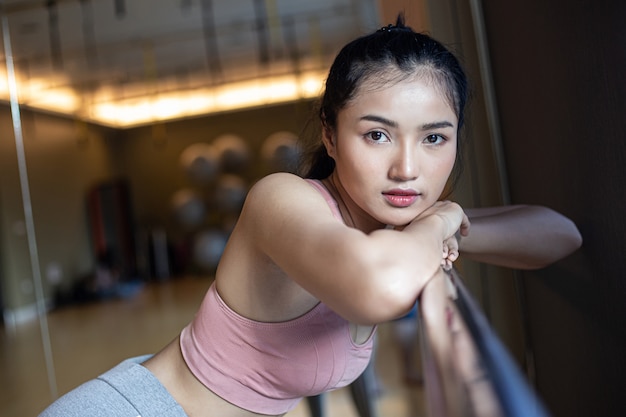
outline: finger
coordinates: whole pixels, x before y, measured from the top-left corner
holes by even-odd
[[[448,253],[454,252],[458,252],[459,245],[458,242],[457,238],[453,236],[453,237],[450,238],[446,240],[445,245],[446,243]]]
[[[468,236],[471,224],[471,223],[469,219],[465,213],[461,225],[460,230],[459,230],[461,235],[464,236]]]

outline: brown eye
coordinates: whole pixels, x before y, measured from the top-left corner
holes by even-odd
[[[424,141],[429,144],[439,144],[446,140],[440,135],[435,134],[431,134],[426,137]]]
[[[383,142],[388,141],[388,139],[386,135],[382,132],[378,131],[373,131],[366,134],[366,137],[370,140],[374,142]]]

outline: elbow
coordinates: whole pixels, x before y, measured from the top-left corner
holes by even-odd
[[[525,268],[531,270],[544,268],[570,255],[582,247],[583,241],[582,237],[574,222],[567,218],[563,218],[558,232],[551,241],[550,247],[545,249],[543,255],[536,257],[533,261],[529,261]]]
[[[577,250],[582,247],[583,241],[582,235],[574,223],[570,220],[567,221],[571,224],[569,226],[569,230],[565,238],[564,237],[565,242],[564,244],[566,252],[565,256],[569,255]]]
[[[349,284],[341,291],[342,297],[348,307],[349,320],[359,324],[379,324],[405,316],[411,311],[426,284],[440,270],[441,249],[432,244],[433,248],[426,247],[417,259],[413,254],[415,248],[408,245],[391,251],[381,251],[377,245],[369,245],[364,249],[352,245],[349,250],[354,250],[356,254],[350,258],[359,260],[351,264],[349,274],[353,279],[346,280]]]
[[[378,316],[375,320],[379,323],[386,322],[400,318],[408,314],[414,306],[419,295],[419,292],[406,290],[404,291],[389,291],[384,299],[384,303],[377,312]]]
[[[554,256],[553,262],[557,261],[566,257],[578,250],[582,246],[583,240],[579,231],[574,222],[567,218],[563,218],[563,225],[555,240],[553,258]]]
[[[378,324],[390,321],[404,316],[410,312],[414,305],[428,279],[421,279],[417,276],[406,276],[406,271],[402,271],[402,275],[390,273],[372,278],[375,285],[368,286],[364,293],[360,303],[361,306],[358,320],[359,324]],[[386,278],[381,280],[381,276]]]

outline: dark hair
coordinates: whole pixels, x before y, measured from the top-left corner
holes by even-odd
[[[401,81],[419,72],[427,76],[439,86],[458,117],[458,134],[464,122],[464,111],[468,96],[468,83],[463,68],[455,56],[439,42],[425,34],[415,32],[404,24],[404,16],[400,14],[395,25],[388,25],[368,35],[356,39],[344,46],[335,59],[331,67],[319,105],[318,115],[323,129],[335,130],[338,112],[354,98],[365,81],[381,86]],[[333,172],[335,165],[334,161],[328,154],[318,134],[309,144],[302,143],[301,175],[308,178],[324,179]],[[455,182],[460,173],[462,158],[460,137],[457,146],[457,159],[452,177]]]

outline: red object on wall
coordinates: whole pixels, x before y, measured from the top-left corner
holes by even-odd
[[[129,185],[125,180],[115,180],[108,182],[97,184],[88,191],[87,204],[93,250],[97,260],[107,259],[112,265],[119,270],[123,277],[129,278],[135,276],[137,272],[135,237],[135,231]]]

